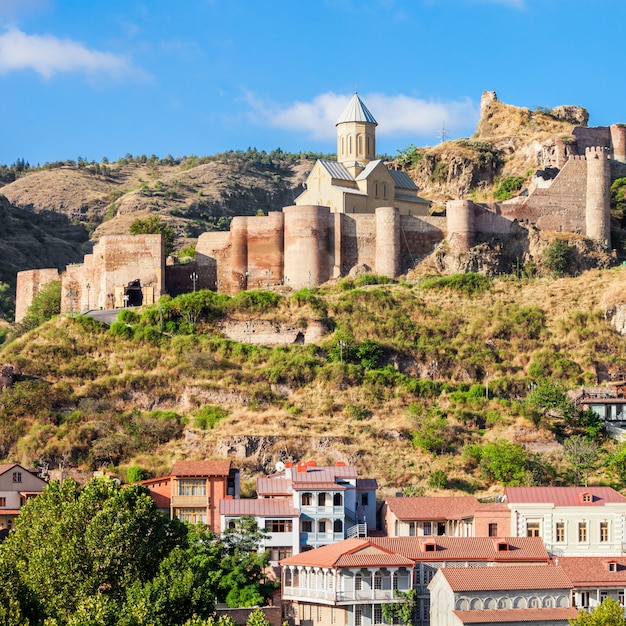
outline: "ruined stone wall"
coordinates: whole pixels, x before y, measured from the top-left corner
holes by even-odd
[[[89,281],[89,277],[84,271],[84,265],[80,264],[67,265],[65,272],[62,275],[61,312],[64,314],[69,313],[75,315],[81,314],[87,309],[81,305],[84,299],[86,303],[86,285]]]
[[[467,251],[474,245],[476,229],[475,222],[475,218],[477,206],[471,200],[453,200],[448,202],[446,206],[447,220],[447,239],[453,249],[461,251]]]
[[[561,231],[579,233],[585,233],[585,221],[587,182],[587,164],[585,158],[581,156],[572,156],[567,162],[554,180],[551,186],[545,189],[537,188],[526,201],[503,202],[500,206],[501,215],[511,220],[528,221],[534,224],[541,230]]]
[[[610,126],[610,130],[612,153],[611,155],[612,159],[621,163],[626,163],[626,126],[622,124],[615,124]]]
[[[192,276],[194,273],[196,277],[196,290],[211,289],[216,290],[216,282],[215,265],[200,265],[196,262],[180,265],[167,265],[165,269],[165,289],[168,294],[173,297],[193,291],[193,281]]]
[[[59,271],[55,268],[48,268],[44,269],[39,269],[22,271],[17,273],[16,297],[15,316],[15,323],[19,322],[23,319],[32,303],[34,298],[45,285],[51,282],[59,280]]]
[[[581,155],[585,154],[586,149],[592,147],[601,147],[610,148],[611,144],[611,131],[609,127],[592,127],[578,126],[573,129],[572,133],[576,137],[578,148],[578,153]]]
[[[366,265],[375,271],[376,263],[376,216],[371,214],[346,215],[341,225],[341,254],[342,258],[341,271],[342,275],[347,275],[354,266],[361,265]]]
[[[196,245],[196,262],[199,268],[206,268],[206,272],[211,272],[213,283],[218,291],[223,290],[222,285],[230,278],[231,274],[230,252],[231,248],[231,236],[230,231],[221,232],[207,232],[200,235]]]

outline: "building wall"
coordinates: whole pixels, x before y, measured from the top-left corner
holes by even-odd
[[[51,282],[60,280],[59,271],[55,268],[47,268],[45,269],[39,269],[22,271],[17,273],[15,320],[16,324],[23,319],[32,303],[34,298],[44,286]]]

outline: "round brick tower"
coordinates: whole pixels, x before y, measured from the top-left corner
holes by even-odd
[[[330,276],[329,234],[330,211],[328,207],[312,205],[301,205],[284,207],[284,270],[285,282],[290,286],[297,289],[319,285],[329,280]]]
[[[586,210],[586,237],[599,242],[609,249],[610,245],[610,160],[607,150],[602,147],[588,147],[586,151],[587,175]]]
[[[464,252],[468,251],[474,244],[475,238],[475,218],[473,204],[470,200],[453,200],[447,202],[446,206],[447,224],[447,234],[446,238],[452,248],[457,251]]]
[[[394,278],[400,274],[401,241],[400,238],[400,219],[399,210],[394,207],[379,207],[375,209],[376,223],[376,246],[375,269],[377,274],[386,276],[390,278]]]
[[[238,216],[233,218],[230,229],[231,245],[231,283],[228,288],[235,293],[243,289],[247,289],[248,251],[248,239],[247,216]]]

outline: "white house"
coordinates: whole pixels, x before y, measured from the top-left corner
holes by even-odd
[[[21,507],[25,502],[27,498],[38,495],[44,489],[47,484],[45,481],[18,464],[2,464],[0,467],[0,530],[11,529],[14,519],[19,513]]]

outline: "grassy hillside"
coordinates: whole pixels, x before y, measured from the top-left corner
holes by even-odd
[[[13,364],[22,375],[14,387],[0,394],[0,457],[25,463],[42,462],[54,466],[110,467],[123,477],[128,465],[137,465],[152,474],[167,470],[175,458],[231,457],[248,478],[271,469],[277,460],[313,458],[320,463],[353,462],[364,475],[377,477],[384,493],[406,488],[411,494],[447,488],[483,494],[500,482],[568,483],[575,478],[561,444],[572,435],[589,433],[584,422],[554,406],[528,403],[528,394],[548,380],[551,391],[575,387],[626,369],[626,342],[611,326],[606,309],[624,298],[626,267],[590,272],[576,278],[494,279],[473,275],[421,279],[413,283],[374,285],[344,281],[333,287],[294,293],[244,292],[233,298],[204,291],[162,301],[160,308],[124,312],[122,319],[109,329],[86,318],[56,318],[2,348],[0,362]],[[302,327],[322,317],[332,330],[319,345],[267,347],[223,339],[217,327],[224,319],[285,321]],[[505,461],[516,466],[507,475],[494,470],[485,454],[495,448],[524,458]],[[594,479],[615,482],[616,477],[600,465]],[[607,452],[615,443],[595,437]],[[509,450],[504,444],[489,445],[504,440],[517,445]]]

